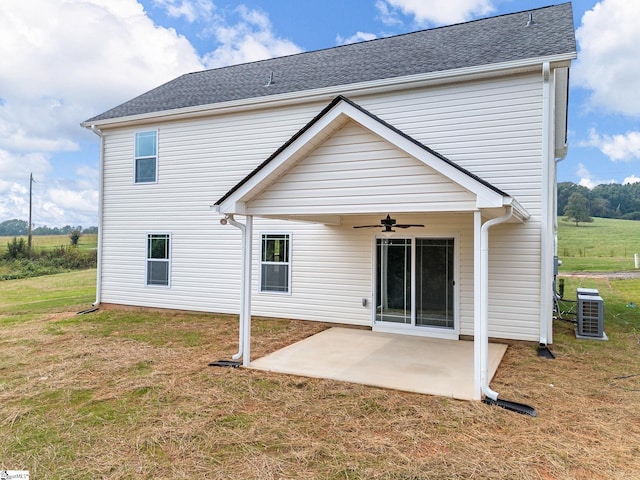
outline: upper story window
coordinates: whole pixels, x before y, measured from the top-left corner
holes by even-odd
[[[155,183],[157,180],[157,130],[152,131],[136,132],[135,137],[135,149],[134,172],[135,183]]]
[[[152,286],[156,285],[163,286],[169,286],[170,274],[170,234],[162,233],[147,234],[146,284]]]
[[[290,234],[263,234],[261,238],[261,267],[260,292],[267,292],[290,293]]]

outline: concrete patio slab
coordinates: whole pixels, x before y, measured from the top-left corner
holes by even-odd
[[[338,327],[334,327],[260,358],[252,361],[250,367],[255,369],[295,375],[330,379],[417,393],[443,396],[466,400],[473,400],[473,342],[445,340]],[[507,349],[507,345],[490,343],[489,348],[489,380],[493,377]]]

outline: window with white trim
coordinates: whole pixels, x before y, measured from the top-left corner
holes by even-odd
[[[260,292],[290,293],[290,276],[291,272],[290,265],[290,234],[262,234],[261,239],[261,265]]]
[[[135,183],[155,183],[157,180],[157,130],[152,131],[136,132],[135,139],[134,179]]]
[[[170,246],[171,238],[170,234],[162,233],[147,234],[146,273],[146,285],[151,286],[169,286],[170,274]]]

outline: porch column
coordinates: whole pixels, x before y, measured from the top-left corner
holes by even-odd
[[[473,253],[474,265],[474,355],[474,381],[473,400],[481,400],[482,396],[481,373],[481,308],[482,288],[481,255],[481,232],[482,220],[480,211],[474,211],[474,232],[473,236],[474,244]]]
[[[247,368],[250,364],[250,349],[251,327],[251,319],[252,267],[252,258],[253,216],[247,215],[245,221],[245,229],[243,241],[243,257],[242,288],[244,292],[243,298],[244,300],[240,312],[243,324],[243,337],[242,341],[243,361],[243,366]]]

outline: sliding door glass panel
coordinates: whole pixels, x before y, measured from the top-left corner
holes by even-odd
[[[416,326],[436,327],[454,329],[454,243],[453,239],[416,239]]]
[[[378,239],[377,243],[376,306],[376,320],[381,321],[407,324],[411,324],[411,239]]]

